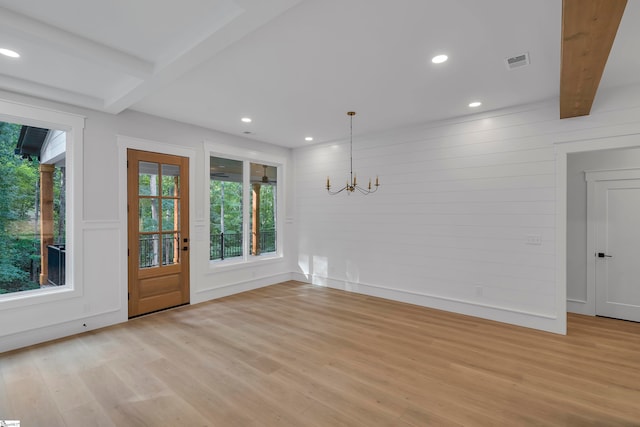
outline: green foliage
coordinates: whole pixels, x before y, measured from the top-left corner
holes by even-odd
[[[220,234],[224,228],[225,234],[242,234],[242,184],[237,182],[228,182],[216,180],[210,180],[210,218],[211,234]]]
[[[15,167],[15,175],[17,187],[16,190],[16,198],[13,207],[18,218],[19,219],[26,219],[29,214],[33,214],[34,210],[34,203],[36,195],[36,184],[38,180],[38,172],[37,168],[38,164],[37,160],[31,161],[21,160],[23,161]]]
[[[276,187],[273,185],[263,185],[260,192],[260,225],[262,230],[275,230],[276,228],[275,221],[276,223]]]
[[[226,249],[227,243],[232,242],[234,247],[242,246],[241,241],[234,240],[236,236],[242,236],[243,226],[243,183],[224,179],[234,179],[242,182],[242,176],[228,174],[220,178],[214,175],[210,181],[210,233],[212,237],[211,252],[211,259],[218,259],[221,255],[218,246],[221,242],[218,238],[223,231],[225,236],[224,244]],[[254,185],[260,185],[260,235],[261,243],[259,244],[261,252],[275,252],[276,210],[276,186],[272,184],[263,182],[255,182],[255,176],[254,181],[245,190],[250,195],[249,204],[253,207]],[[251,231],[254,217],[250,215],[247,226]],[[272,166],[271,176],[276,176],[276,168]],[[238,255],[228,255],[225,248],[225,257]]]
[[[36,185],[39,176],[38,167],[38,162],[22,158],[14,153],[22,125],[0,122],[0,248],[0,293],[14,292],[40,287],[29,279],[33,261],[37,266],[39,262],[39,240],[35,235],[32,218],[35,214]]]

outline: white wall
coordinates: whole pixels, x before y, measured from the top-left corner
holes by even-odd
[[[354,167],[361,181],[378,173],[383,187],[374,195],[328,196],[323,189],[327,174],[337,183],[345,179],[349,161],[346,143],[316,145],[291,152],[238,137],[133,112],[115,116],[1,92],[0,98],[86,116],[79,174],[78,238],[84,250],[77,257],[79,294],[72,298],[12,309],[0,304],[0,352],[126,320],[126,261],[123,229],[126,223],[120,181],[124,179],[118,135],[144,140],[161,151],[171,147],[195,154],[195,213],[206,203],[204,181],[196,178],[206,176],[203,140],[291,158],[286,192],[285,256],[282,261],[217,272],[209,269],[204,244],[192,246],[192,288],[198,301],[273,283],[293,277],[311,282],[556,332],[564,333],[567,291],[561,254],[555,249],[564,239],[564,226],[556,229],[556,213],[564,210],[557,193],[559,176],[556,158],[566,159],[565,147],[578,142],[579,150],[587,150],[592,139],[597,150],[622,139],[640,142],[640,87],[621,89],[600,94],[591,116],[559,121],[557,101],[492,112],[370,136],[355,136]],[[527,236],[540,236],[542,245],[526,245]],[[360,110],[357,120],[366,120],[366,111]]]
[[[40,155],[40,162],[43,163],[55,164],[64,161],[66,144],[66,132],[61,130],[51,129],[46,138],[43,144]]]
[[[640,132],[640,89],[634,88],[605,93],[590,117],[559,120],[557,101],[488,113],[375,135],[354,137],[354,169],[361,181],[371,175],[379,174],[382,185],[378,193],[369,196],[351,195],[328,196],[322,188],[328,174],[336,184],[344,182],[348,168],[348,143],[318,145],[294,151],[297,215],[299,239],[298,278],[319,284],[561,333],[566,329],[566,287],[556,252],[557,236],[556,219],[556,144]],[[541,245],[526,244],[530,236],[541,238]],[[366,111],[359,111],[359,120],[366,120]]]
[[[572,153],[568,154],[567,167],[567,284],[568,311],[577,313],[593,315],[595,314],[591,308],[595,306],[595,302],[589,300],[587,289],[587,236],[587,184],[585,180],[585,171],[631,168],[640,168],[640,149],[614,149]]]
[[[222,271],[211,268],[208,259],[208,236],[198,239],[193,231],[208,232],[208,226],[194,229],[194,224],[204,224],[203,212],[206,202],[204,142],[208,141],[243,149],[284,157],[287,164],[291,156],[290,150],[256,142],[240,137],[209,130],[135,112],[128,112],[115,116],[1,92],[0,99],[17,101],[41,108],[51,108],[85,116],[84,143],[81,149],[80,188],[77,225],[74,231],[83,248],[82,253],[74,255],[72,262],[79,264],[74,282],[77,293],[72,297],[61,297],[52,301],[13,307],[0,303],[0,352],[127,320],[126,245],[126,195],[120,191],[120,186],[125,177],[126,166],[122,161],[121,152],[124,148],[118,141],[123,135],[125,140],[140,139],[148,146],[159,152],[178,150],[193,154],[196,163],[190,166],[194,181],[191,194],[195,209],[191,211],[192,234],[191,257],[191,302],[193,303],[287,280],[291,277],[292,253],[287,246],[282,259]],[[284,232],[285,240],[290,243],[293,238],[292,224],[286,224]],[[285,193],[285,216],[290,217],[293,208]],[[290,193],[291,184],[285,183]]]

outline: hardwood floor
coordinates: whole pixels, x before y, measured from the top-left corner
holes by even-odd
[[[222,299],[139,318],[128,323],[21,350],[0,354],[0,419],[20,419],[24,426],[483,426],[519,426],[536,425],[569,426],[640,426],[640,324],[609,319],[569,315],[569,335],[565,337],[445,312],[293,282],[288,282]]]

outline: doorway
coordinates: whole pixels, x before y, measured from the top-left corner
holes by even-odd
[[[128,257],[128,316],[132,317],[189,303],[190,288],[189,283],[189,158],[179,156],[127,149]]]
[[[558,151],[557,166],[558,179],[557,206],[557,253],[558,263],[559,283],[566,282],[567,311],[587,315],[600,315],[627,319],[630,317],[606,311],[606,300],[612,302],[620,299],[627,290],[607,287],[602,280],[608,275],[613,274],[612,278],[626,273],[612,269],[625,268],[621,257],[608,258],[614,248],[607,245],[606,229],[618,233],[603,221],[595,219],[595,213],[587,214],[588,210],[594,211],[596,181],[615,180],[615,176],[606,177],[611,171],[629,171],[640,166],[640,137],[634,134],[593,140],[571,142],[557,146]],[[606,190],[600,185],[599,192],[606,191],[612,198],[610,215],[622,215],[622,221],[632,220],[628,215],[630,206],[622,206],[626,201],[619,200],[619,196],[634,193],[631,189]],[[596,226],[599,222],[603,228],[599,231],[600,241],[596,242]],[[619,230],[630,227],[630,224],[619,223]],[[600,276],[600,284],[596,287],[596,276]],[[609,197],[603,194],[599,194],[598,199]],[[629,232],[621,232],[626,236],[630,236]],[[625,181],[631,176],[623,176]],[[620,245],[618,240],[614,246]]]

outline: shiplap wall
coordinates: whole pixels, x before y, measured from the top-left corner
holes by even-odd
[[[366,177],[379,174],[382,186],[377,194],[366,196],[357,194],[329,196],[323,188],[328,174],[336,185],[344,183],[348,169],[348,143],[324,144],[294,151],[298,244],[298,278],[315,283],[562,333],[558,317],[564,315],[557,302],[555,239],[556,187],[554,143],[618,133],[631,122],[638,122],[637,96],[631,100],[622,97],[633,105],[628,108],[613,105],[589,117],[560,121],[556,101],[374,135],[354,136],[354,169],[363,184]],[[530,236],[541,237],[541,245],[527,244]],[[366,114],[358,114],[358,120],[366,120]]]

